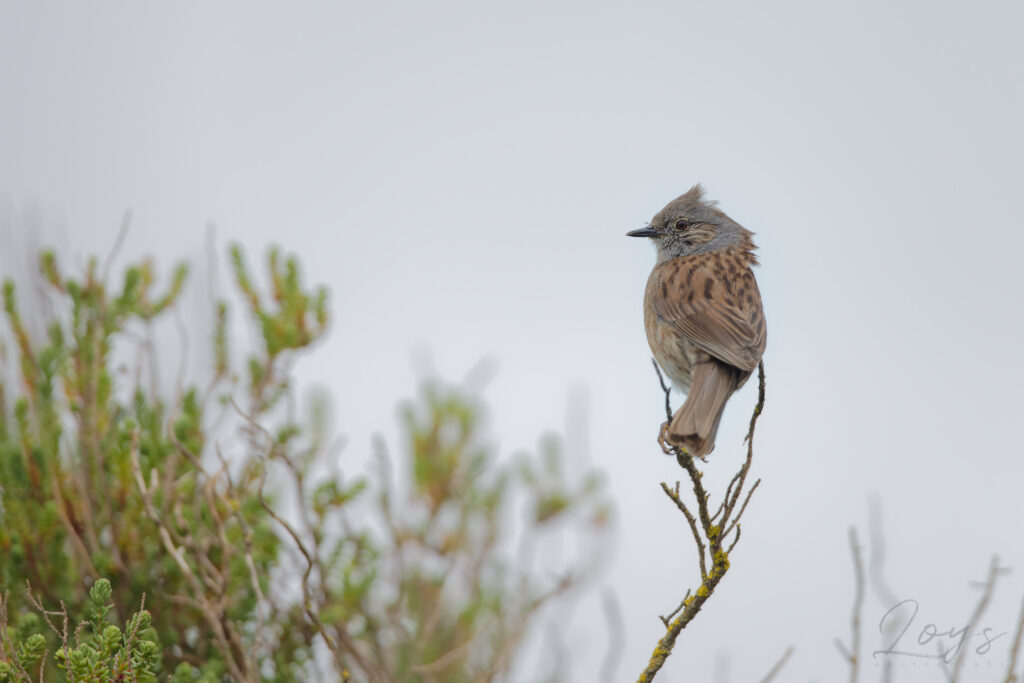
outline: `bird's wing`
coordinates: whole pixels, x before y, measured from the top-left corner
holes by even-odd
[[[723,267],[716,278],[712,260],[719,256],[713,253],[704,258],[688,257],[668,261],[655,268],[651,298],[654,309],[665,322],[673,326],[699,347],[723,362],[749,372],[756,368],[766,345],[766,334],[761,299],[753,274],[745,264],[737,268],[727,284],[725,278],[730,276]]]

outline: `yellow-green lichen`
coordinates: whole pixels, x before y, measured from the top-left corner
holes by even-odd
[[[725,550],[718,550],[713,557],[714,569],[721,568],[721,572],[723,575],[730,566],[728,554]]]

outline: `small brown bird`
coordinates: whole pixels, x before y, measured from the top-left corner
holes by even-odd
[[[628,236],[653,238],[657,248],[657,261],[647,283],[644,300],[644,323],[649,344],[658,363],[675,385],[687,392],[687,399],[659,434],[659,443],[684,447],[690,454],[701,457],[713,452],[717,430],[728,398],[747,380],[759,362],[766,345],[766,330],[760,295],[751,267],[758,264],[751,233],[718,209],[716,202],[705,200],[703,188],[698,184],[660,210],[647,227],[629,232]]]

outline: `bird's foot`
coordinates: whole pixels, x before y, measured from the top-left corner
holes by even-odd
[[[657,440],[659,446],[666,455],[687,456],[698,459],[705,463],[708,462],[706,455],[693,455],[687,448],[681,444],[674,444],[669,441],[667,435],[669,423],[664,421],[661,426]]]
[[[672,447],[666,443],[666,436],[669,425],[668,420],[667,422],[662,423],[657,440],[659,446],[666,455],[673,455]]]

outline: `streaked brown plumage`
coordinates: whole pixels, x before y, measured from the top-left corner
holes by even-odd
[[[652,237],[658,247],[658,260],[648,280],[644,300],[644,322],[649,343],[656,360],[675,385],[687,392],[687,398],[663,432],[669,443],[684,447],[689,453],[702,458],[714,450],[716,432],[729,396],[746,381],[758,364],[766,345],[766,331],[760,295],[751,267],[758,264],[752,234],[719,210],[714,202],[704,200],[701,185],[697,185],[659,211],[649,226],[628,235]]]

